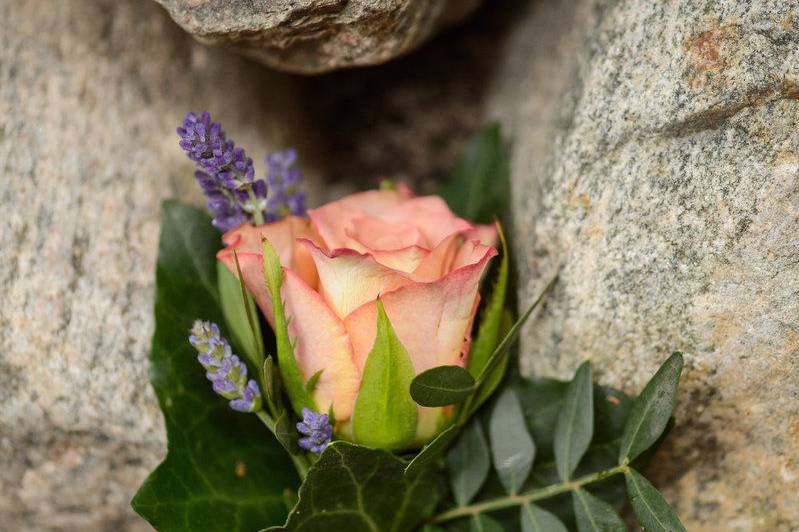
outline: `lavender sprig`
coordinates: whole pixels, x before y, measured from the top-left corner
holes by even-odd
[[[200,168],[195,175],[207,198],[207,205],[214,215],[213,224],[222,231],[230,230],[248,220],[257,224],[263,223],[267,206],[267,186],[265,181],[255,179],[252,159],[247,157],[243,148],[237,148],[234,142],[227,139],[225,133],[218,122],[213,122],[209,113],[204,111],[199,116],[191,112],[185,116],[182,126],[176,130],[181,139],[179,143],[189,158],[196,162]]]
[[[331,440],[333,428],[329,421],[329,414],[319,414],[307,408],[303,408],[302,412],[303,416],[303,421],[296,424],[297,431],[304,436],[299,439],[299,446],[318,455],[322,453]]]
[[[260,390],[254,379],[247,380],[247,366],[235,355],[226,339],[222,336],[218,327],[215,323],[196,320],[190,332],[189,341],[198,352],[198,360],[206,370],[206,376],[212,383],[213,391],[229,400],[229,404],[231,408],[240,412],[255,412],[260,410],[262,402]]]
[[[267,210],[266,217],[268,222],[281,219],[289,215],[302,216],[306,215],[305,196],[300,186],[303,177],[299,169],[294,167],[297,159],[296,149],[290,148],[285,150],[271,153],[266,157],[266,163],[268,167],[268,173],[267,177],[270,193],[267,203]]]

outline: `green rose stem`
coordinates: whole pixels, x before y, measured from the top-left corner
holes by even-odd
[[[624,464],[576,479],[562,482],[516,495],[510,495],[463,506],[446,511],[435,516],[427,521],[431,524],[435,524],[462,518],[477,514],[499,510],[511,507],[520,506],[540,500],[550,498],[559,494],[575,490],[589,484],[597,482],[618,474],[627,473],[629,466]]]

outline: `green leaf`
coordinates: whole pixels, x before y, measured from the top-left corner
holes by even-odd
[[[499,124],[494,123],[481,130],[470,140],[453,173],[441,194],[455,213],[464,218],[480,223],[489,223],[496,217],[503,217],[508,209],[510,194],[510,176],[508,151],[503,143]]]
[[[296,427],[292,421],[290,416],[286,410],[283,410],[275,421],[275,427],[274,431],[276,439],[278,440],[285,450],[291,454],[299,454],[301,451],[298,444],[298,433]]]
[[[474,378],[467,370],[459,366],[447,365],[432,368],[421,373],[412,380],[410,387],[410,395],[417,404],[427,407],[438,407],[461,403],[474,391]]]
[[[406,447],[415,438],[418,408],[411,398],[409,391],[415,372],[409,354],[396,335],[383,306],[382,300],[377,301],[377,330],[374,345],[365,362],[360,390],[356,399],[352,419],[353,434],[356,441],[362,444],[381,449],[397,450]]]
[[[629,462],[634,459],[653,444],[660,436],[667,424],[676,404],[678,386],[683,364],[683,359],[681,353],[675,351],[663,364],[635,400],[626,423],[619,456],[619,463]]]
[[[634,469],[629,468],[625,474],[628,495],[638,521],[644,530],[648,532],[668,532],[685,531],[684,527],[677,516],[663,497],[650,482]]]
[[[501,244],[502,256],[496,281],[488,301],[483,310],[479,328],[475,339],[470,348],[468,366],[469,371],[475,378],[479,376],[487,364],[499,341],[504,308],[507,297],[507,290],[509,266],[509,251],[501,225],[497,224]]]
[[[529,475],[535,456],[535,445],[527,430],[523,413],[518,399],[512,389],[506,389],[499,397],[494,406],[489,422],[489,431],[494,467],[502,484],[511,495],[516,494]]]
[[[526,504],[521,507],[520,514],[521,532],[568,532],[566,528],[560,520],[553,514],[533,504]]]
[[[474,419],[462,432],[460,437],[448,454],[447,460],[452,490],[455,500],[460,506],[468,504],[480,489],[487,477],[490,469],[489,452],[483,431],[478,419]]]
[[[275,324],[274,329],[277,348],[277,361],[283,384],[290,399],[295,412],[300,416],[302,408],[306,407],[314,411],[319,411],[305,387],[305,382],[296,360],[292,344],[288,334],[288,326],[285,314],[285,310],[280,293],[283,280],[283,273],[279,258],[273,246],[268,240],[264,239],[262,243],[263,251],[264,277],[273,305],[273,311]]]
[[[532,378],[530,379],[522,379],[514,383],[513,387],[520,401],[529,429],[537,448],[537,461],[539,465],[544,461],[550,461],[554,459],[553,444],[554,432],[563,399],[569,383],[552,379]]]
[[[499,363],[487,374],[482,385],[479,387],[472,405],[472,411],[476,411],[494,392],[503,380],[510,358],[510,350],[508,350],[501,358]],[[509,310],[505,309],[502,314],[500,330],[503,337],[513,327],[513,315]]]
[[[485,514],[479,513],[477,514],[473,514],[471,519],[469,528],[470,532],[505,532],[505,528],[495,519]]]
[[[320,369],[311,376],[306,383],[305,387],[307,392],[311,394],[314,392],[319,379],[323,373],[324,369]]]
[[[572,490],[573,507],[579,532],[624,532],[626,528],[622,520],[610,505],[586,491],[580,488]]]
[[[351,532],[368,531],[395,532],[412,530],[432,514],[442,494],[437,474],[428,469],[422,470],[417,474],[404,475],[405,462],[388,452],[370,449],[338,440],[328,446],[320,458],[310,469],[305,481],[299,491],[299,501],[283,527],[269,529],[278,530],[312,532],[326,532],[342,530]]]
[[[592,375],[590,361],[585,361],[578,369],[566,392],[565,402],[560,411],[554,437],[554,451],[558,472],[561,480],[569,480],[590,443],[592,438],[594,421],[593,390]]]
[[[478,390],[478,398],[480,395],[480,390],[485,384],[495,368],[502,363],[506,354],[517,340],[523,326],[532,313],[544,297],[555,284],[557,277],[553,277],[548,283],[536,299],[510,329],[503,339],[495,349],[476,381],[476,387]],[[470,410],[474,411],[475,407]]]
[[[267,524],[283,523],[286,513],[281,495],[285,488],[296,488],[298,480],[286,453],[254,415],[238,413],[230,409],[225,400],[214,394],[187,338],[188,331],[195,319],[200,318],[224,324],[217,284],[215,253],[220,246],[219,234],[202,211],[176,202],[164,202],[162,209],[162,225],[156,273],[155,330],[150,360],[151,381],[164,416],[168,440],[168,456],[146,479],[133,499],[131,506],[157,530],[253,531]]]
[[[228,328],[231,332],[231,340],[234,347],[247,357],[250,362],[257,368],[262,367],[264,359],[264,346],[262,333],[254,300],[245,287],[240,278],[235,275],[221,262],[217,260],[217,275],[221,306]],[[234,259],[236,267],[240,274],[238,259],[234,252]]]
[[[406,474],[414,474],[418,472],[420,468],[426,467],[433,463],[443,456],[444,452],[448,449],[449,445],[454,441],[458,434],[460,427],[456,425],[452,425],[436,436],[431,442],[424,446],[408,464],[405,470]]]

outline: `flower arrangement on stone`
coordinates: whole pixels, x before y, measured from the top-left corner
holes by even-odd
[[[504,233],[492,210],[507,179],[506,162],[498,128],[487,129],[465,156],[447,198],[415,195],[407,186],[389,183],[308,210],[295,149],[268,154],[266,176],[258,178],[253,162],[207,114],[188,113],[178,131],[180,146],[197,166],[195,174],[213,218],[180,203],[165,203],[158,269],[152,380],[168,425],[169,455],[141,487],[132,505],[158,529],[255,530],[272,525],[271,530],[437,530],[469,521],[471,529],[565,530],[563,522],[584,530],[624,530],[617,512],[619,490],[602,481],[621,474],[637,517],[647,530],[683,530],[678,518],[651,484],[638,471],[665,430],[675,404],[683,357],[673,353],[637,398],[592,383],[590,361],[580,366],[570,382],[505,377],[519,330],[556,281],[552,278],[514,324],[508,298],[510,263]],[[541,506],[539,501],[570,492],[573,506]],[[489,514],[511,508],[520,512],[500,523]],[[271,439],[246,420],[257,417],[273,435]],[[485,483],[492,464],[501,488]],[[555,467],[536,462],[536,455],[551,456]],[[449,476],[451,491],[442,490],[442,475]],[[229,407],[220,411],[215,394],[225,399]],[[588,492],[583,487],[596,483],[606,488]],[[210,385],[195,378],[202,370]]]

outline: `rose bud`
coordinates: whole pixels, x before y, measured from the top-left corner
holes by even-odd
[[[479,301],[479,284],[490,260],[497,254],[495,226],[477,226],[454,215],[443,200],[436,196],[415,197],[406,187],[395,190],[376,190],[353,194],[308,212],[310,219],[292,216],[262,226],[244,224],[222,235],[227,247],[217,255],[235,275],[234,250],[237,255],[244,282],[273,328],[273,305],[263,276],[262,239],[269,241],[279,257],[283,272],[281,293],[298,368],[306,382],[321,370],[311,395],[317,412],[333,412],[336,436],[367,445],[395,450],[417,447],[429,441],[447,425],[453,409],[413,406],[412,426],[391,433],[387,439],[358,429],[357,419],[368,419],[381,413],[359,412],[353,428],[355,405],[370,405],[370,400],[358,401],[366,364],[378,336],[378,307],[384,314],[409,361],[414,375],[440,365],[466,366],[472,325]],[[405,387],[397,393],[410,394]]]

